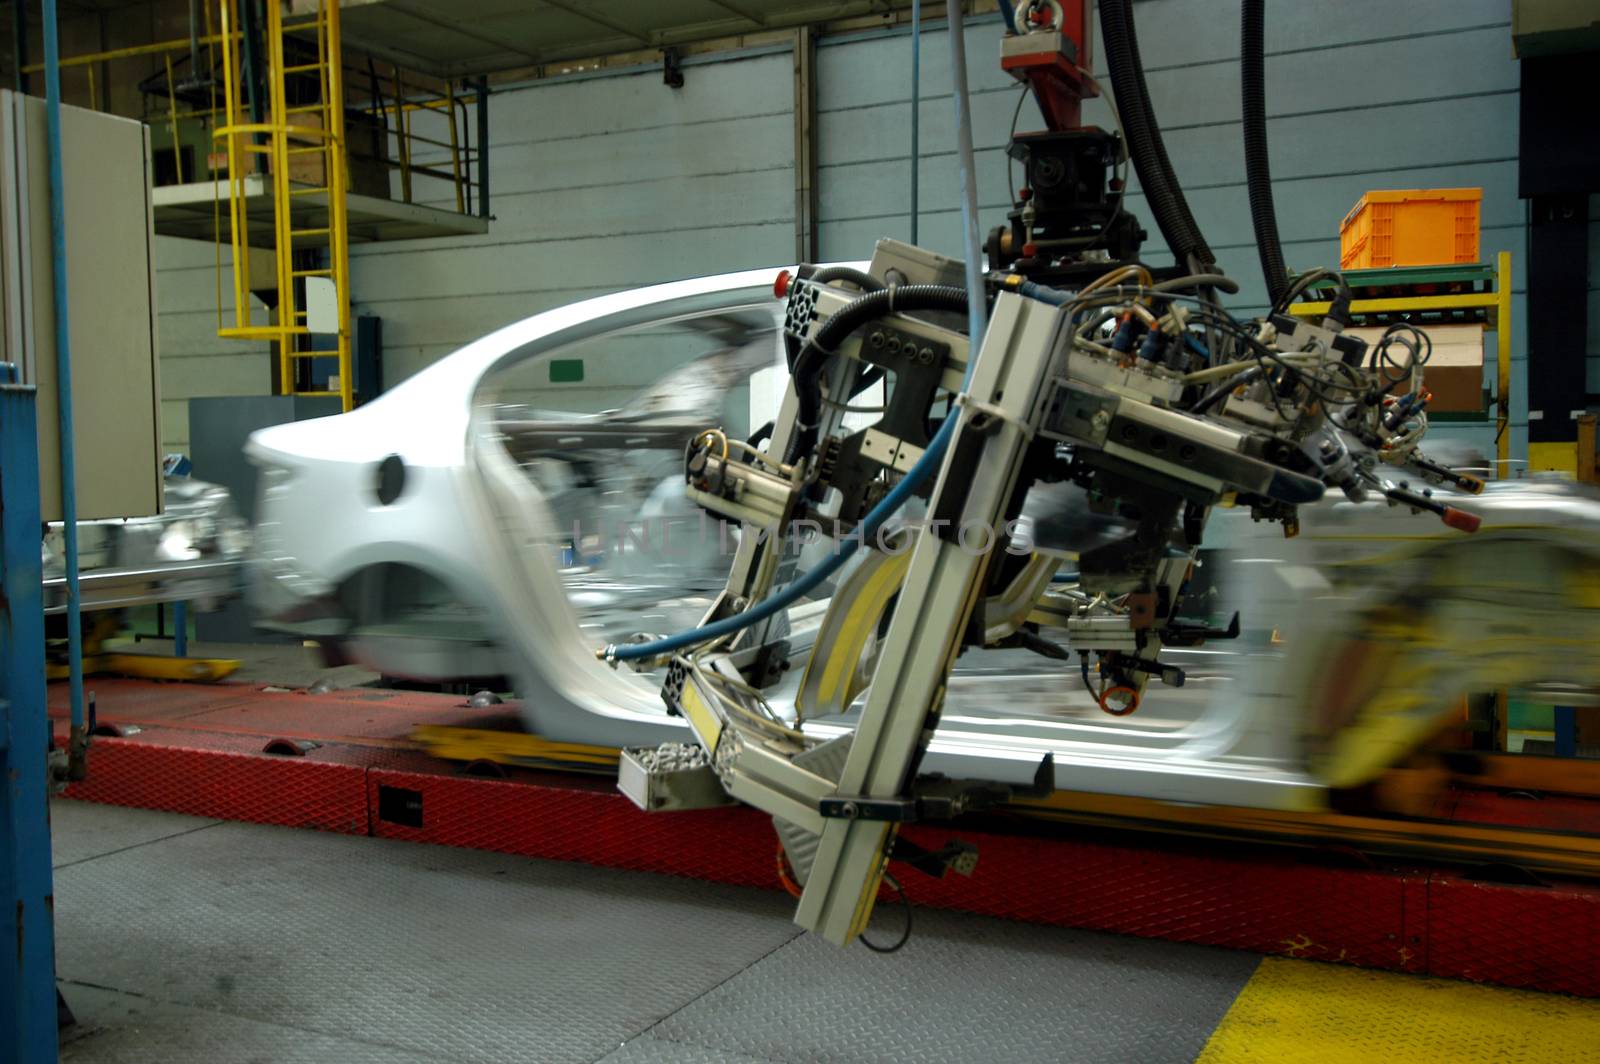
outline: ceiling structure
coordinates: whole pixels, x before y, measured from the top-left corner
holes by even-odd
[[[798,26],[866,15],[891,15],[910,6],[910,0],[345,0],[341,5],[342,36],[346,49],[368,51],[433,75],[455,77],[546,65],[568,60],[663,48],[716,38],[760,34]]]
[[[340,0],[342,36],[346,50],[393,61],[412,71],[439,77],[459,77],[506,72],[564,73],[563,64],[609,57],[628,62],[646,61],[646,54],[668,48],[714,42],[716,47],[774,43],[797,26],[844,22],[851,28],[907,22],[912,0]],[[189,0],[61,0],[64,56],[182,36],[187,28]],[[0,70],[10,71],[13,0],[0,4]],[[29,10],[30,60],[38,62],[38,10]],[[318,0],[282,0],[290,17],[312,10]],[[943,19],[944,3],[924,0],[924,17]],[[995,0],[968,0],[968,9],[994,10]],[[217,0],[199,0],[210,8]]]

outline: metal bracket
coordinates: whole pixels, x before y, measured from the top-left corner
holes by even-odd
[[[832,796],[821,799],[818,806],[820,814],[826,819],[863,820],[890,822],[909,822],[917,819],[917,803],[914,799],[853,797]]]
[[[677,89],[682,88],[684,84],[684,77],[680,63],[680,55],[677,48],[664,48],[662,54],[663,66],[663,83],[670,88]]]
[[[1054,772],[1053,755],[1047,754],[1041,761],[1030,784],[1021,787],[1001,782],[952,778],[936,775],[920,777],[913,785],[911,798],[876,798],[834,795],[818,800],[818,810],[824,819],[836,819],[904,823],[920,820],[944,820],[1004,803],[1017,798],[1043,798],[1054,791]]]
[[[975,870],[979,855],[977,847],[969,843],[958,840],[951,840],[937,850],[931,850],[912,841],[903,835],[896,835],[889,849],[890,859],[902,862],[933,878],[942,878],[947,871],[954,871],[963,876],[971,876]]]
[[[1240,613],[1235,611],[1226,627],[1220,629],[1204,624],[1187,623],[1178,618],[1160,631],[1164,645],[1179,647],[1198,646],[1211,639],[1236,639],[1241,635]]]

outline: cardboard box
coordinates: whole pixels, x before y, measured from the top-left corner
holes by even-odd
[[[206,154],[206,173],[208,179],[221,180],[228,177],[229,169],[229,156],[225,146],[217,146]],[[267,172],[266,156],[260,153],[245,151],[240,151],[241,168],[246,174]]]
[[[1429,412],[1464,412],[1479,413],[1483,411],[1484,330],[1479,324],[1422,326],[1432,342],[1432,353],[1423,371],[1423,386],[1434,395],[1427,408]],[[1363,327],[1347,330],[1372,345],[1376,344],[1386,327]]]
[[[373,155],[373,140],[366,122],[347,114],[345,136],[349,161],[349,193],[390,199],[389,169],[385,157]],[[302,153],[290,155],[288,161],[288,174],[291,181],[314,186],[327,186],[326,153]],[[322,143],[321,137],[316,135],[297,136],[291,132],[288,138],[289,147],[315,147]],[[290,125],[321,129],[321,116],[314,114],[292,115]],[[387,147],[379,138],[380,152]]]

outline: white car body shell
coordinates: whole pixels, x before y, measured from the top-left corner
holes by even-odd
[[[608,295],[535,315],[469,344],[349,414],[261,430],[248,443],[248,456],[265,471],[254,551],[259,608],[275,614],[333,595],[352,575],[372,566],[400,563],[437,576],[461,600],[483,610],[508,660],[529,728],[555,740],[629,746],[685,740],[685,724],[664,712],[656,677],[613,668],[598,659],[555,564],[528,544],[554,532],[538,490],[496,441],[493,424],[479,400],[486,376],[509,360],[552,356],[569,345],[665,319],[732,309],[771,313],[780,324],[783,304],[772,296],[776,268],[683,281]],[[923,769],[964,777],[1026,782],[1045,753],[1053,754],[1058,787],[1189,802],[1282,808],[1315,807],[1325,790],[1305,769],[1305,716],[1294,700],[1307,689],[1281,651],[1216,646],[1172,654],[1196,682],[1179,692],[1153,687],[1138,715],[1117,720],[1088,709],[1073,667],[1047,667],[1020,651],[984,652],[958,670]],[[1484,533],[1547,524],[1588,544],[1600,524],[1600,501],[1588,493],[1501,483],[1470,503],[1484,515]],[[1270,546],[1277,535],[1239,520],[1237,552],[1242,562],[1272,562],[1274,590],[1252,594],[1317,618],[1324,635],[1354,600],[1314,572],[1297,584],[1305,565]],[[1359,512],[1402,539],[1447,542],[1458,535],[1428,519],[1374,506],[1322,505],[1336,528]],[[404,465],[404,489],[386,506],[376,493],[379,465],[393,455]],[[805,726],[820,737],[838,733],[849,723],[820,721]],[[1064,690],[1078,698],[1062,712]],[[1321,608],[1301,608],[1320,595]]]

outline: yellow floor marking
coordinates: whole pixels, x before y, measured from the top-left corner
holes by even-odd
[[[1588,1000],[1282,958],[1266,958],[1241,992],[1197,1060],[1198,1064],[1448,1064],[1455,1062],[1493,1062],[1499,1064],[1593,1064],[1600,1061],[1600,1000]]]

